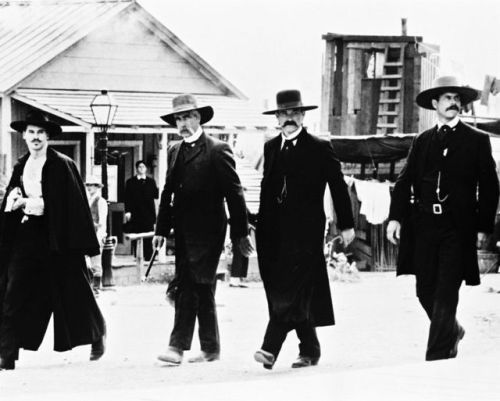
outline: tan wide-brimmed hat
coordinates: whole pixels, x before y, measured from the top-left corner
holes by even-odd
[[[319,106],[312,105],[306,106],[302,104],[301,94],[299,90],[284,90],[277,93],[276,98],[277,108],[263,112],[263,114],[267,115],[271,115],[277,112],[292,109],[296,109],[304,111],[315,109]]]
[[[480,95],[480,91],[470,87],[461,84],[456,76],[441,76],[434,80],[431,87],[419,93],[416,98],[416,101],[419,106],[426,109],[434,110],[432,103],[432,99],[436,99],[442,94],[448,92],[458,93],[461,99],[461,102],[463,106],[479,99]]]
[[[87,186],[93,185],[97,186],[101,188],[103,187],[103,185],[100,178],[94,175],[89,176],[91,177],[87,177],[87,180],[85,181],[85,185],[89,185]]]
[[[49,137],[53,137],[58,135],[62,133],[61,126],[51,121],[48,116],[44,113],[38,110],[34,110],[27,113],[26,118],[23,120],[13,121],[10,125],[13,129],[21,133],[25,131],[28,125],[32,125],[43,128],[45,129]]]
[[[175,114],[191,111],[197,110],[200,114],[200,124],[204,124],[212,119],[214,114],[213,108],[210,106],[206,106],[198,107],[197,102],[194,96],[190,94],[183,94],[173,98],[172,103],[172,112],[162,116],[161,117],[162,120],[175,127],[176,126],[175,119]]]

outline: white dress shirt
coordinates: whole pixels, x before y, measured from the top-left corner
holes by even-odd
[[[23,170],[23,184],[26,195],[27,195],[26,204],[24,208],[24,213],[28,215],[42,216],[44,213],[44,202],[42,196],[42,169],[46,161],[46,156],[44,156],[34,159],[30,155]]]
[[[294,147],[296,145],[298,136],[302,130],[302,126],[299,126],[299,128],[287,137],[287,135],[286,137],[282,131],[281,135],[282,139],[281,145],[281,149],[282,149],[284,145],[286,140],[291,140]]]

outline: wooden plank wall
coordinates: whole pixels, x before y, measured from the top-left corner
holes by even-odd
[[[22,83],[22,87],[32,88],[83,89],[98,89],[105,88],[116,91],[169,92],[190,92],[212,94],[222,94],[221,90],[204,77],[201,73],[162,41],[132,15],[120,14],[109,26],[98,29],[40,69]]]

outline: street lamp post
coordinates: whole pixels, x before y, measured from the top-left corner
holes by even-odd
[[[90,105],[91,110],[95,121],[95,125],[99,128],[99,149],[101,157],[101,165],[102,195],[107,202],[109,197],[108,192],[107,158],[108,146],[108,130],[117,112],[118,106],[113,97],[105,90],[101,90],[101,93],[95,96]],[[112,257],[117,242],[116,237],[112,237],[110,232],[111,228],[111,218],[109,210],[109,201],[108,203],[107,236],[102,251],[102,264],[103,272],[102,283],[103,287],[109,287],[114,285],[112,274]]]

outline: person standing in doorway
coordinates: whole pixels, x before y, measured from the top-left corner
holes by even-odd
[[[430,324],[425,359],[429,361],[456,357],[459,343],[466,333],[456,318],[456,313],[462,280],[469,285],[478,285],[480,281],[477,256],[477,246],[481,247],[493,229],[499,194],[499,185],[488,134],[463,123],[458,116],[462,107],[478,99],[480,93],[472,88],[464,86],[453,75],[436,78],[431,88],[422,91],[415,100],[420,107],[436,112],[437,124],[415,138],[404,167],[397,180],[393,191],[386,237],[394,244],[400,243],[397,274],[416,274],[416,291],[418,299],[430,320]]]
[[[125,211],[126,231],[132,233],[141,233],[154,231],[154,226],[156,218],[156,212],[155,201],[159,196],[159,191],[157,186],[155,180],[147,175],[147,166],[143,160],[138,160],[135,165],[136,169],[136,175],[128,180],[127,179],[125,190]],[[153,253],[151,239],[145,238],[143,241],[143,253],[145,260],[149,261]],[[134,255],[135,253],[135,242],[134,244]]]

